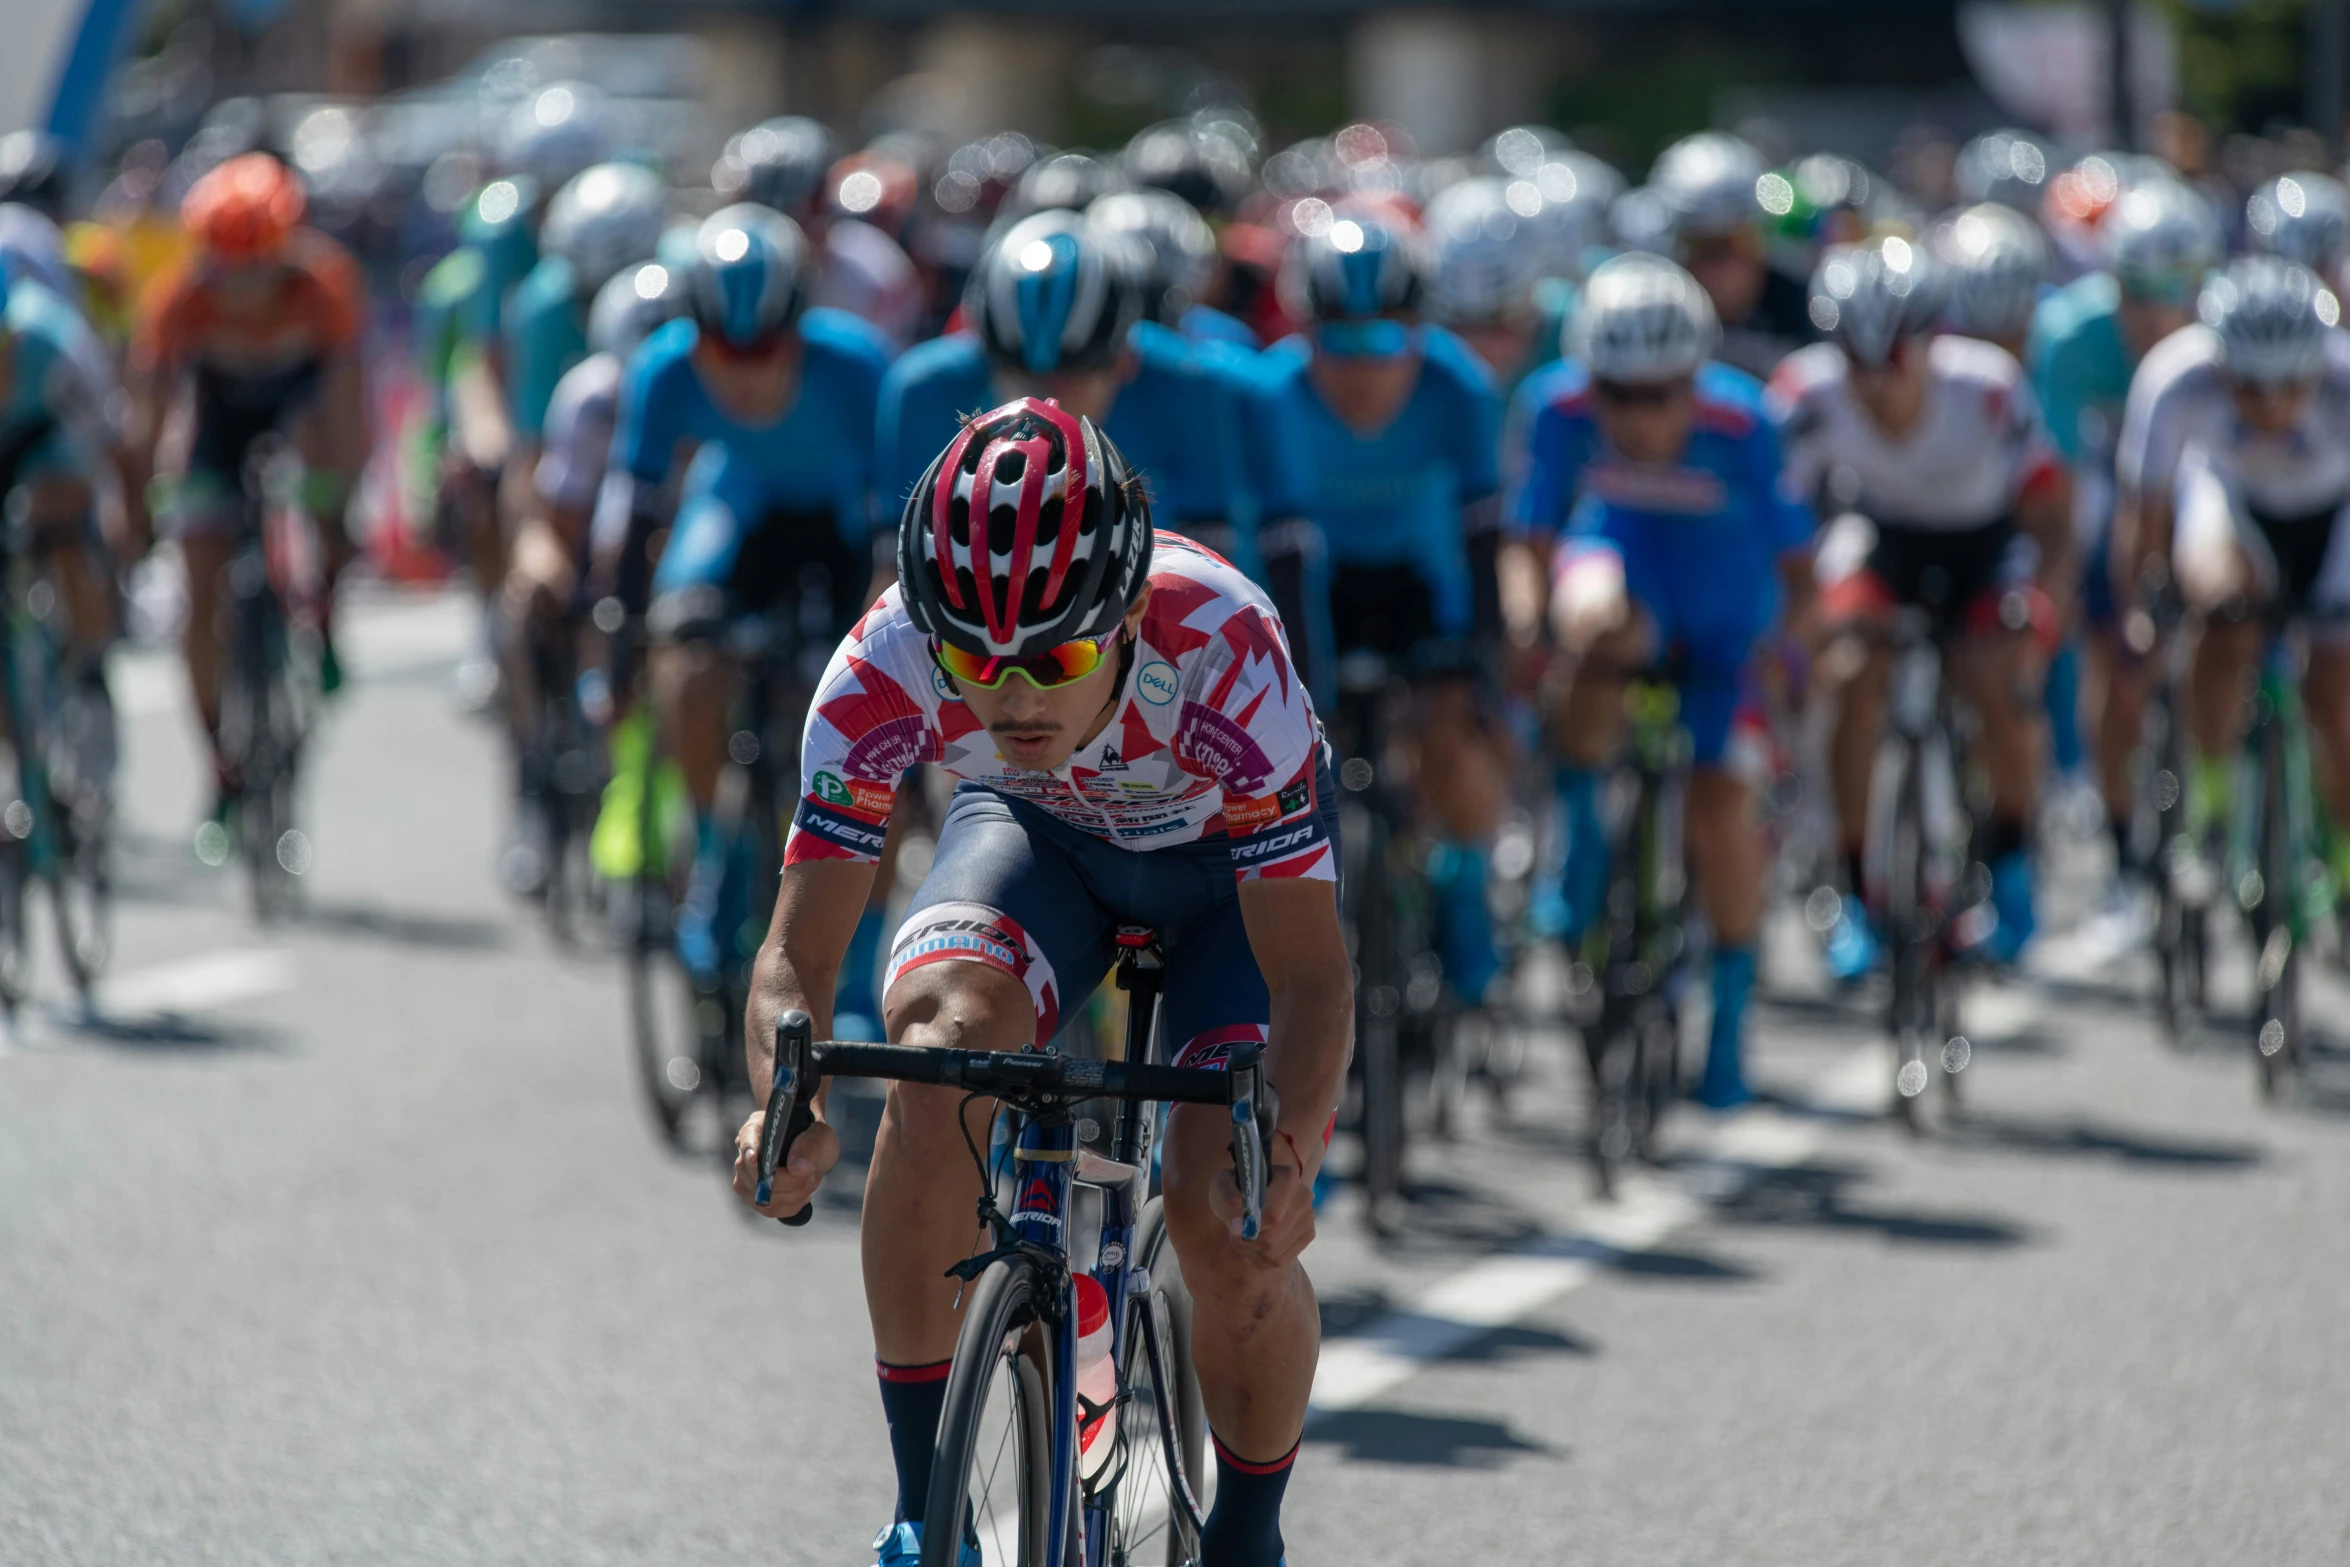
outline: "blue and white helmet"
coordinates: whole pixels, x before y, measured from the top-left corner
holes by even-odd
[[[1081,212],[1056,208],[1037,212],[1002,229],[988,245],[966,288],[966,317],[994,361],[1036,374],[1101,368],[1123,351],[1131,325],[1142,316],[1148,265],[1132,238],[1092,223]]]
[[[2294,384],[2313,380],[2322,370],[2329,335],[2341,325],[2340,302],[2310,268],[2275,255],[2242,256],[2206,282],[2197,301],[2197,315],[2218,337],[2223,368],[2231,378],[2262,385]]]
[[[1953,331],[1988,340],[2011,340],[2026,331],[2049,270],[2048,246],[2036,223],[2011,207],[1986,200],[1959,212],[1937,230],[1935,250],[1945,277],[1947,319]]]
[[[1943,303],[1939,270],[1921,246],[1894,235],[1860,244],[1833,247],[1811,277],[1808,312],[1813,325],[1833,338],[1855,361],[1875,367],[1889,362],[1899,341],[1931,330]]]
[[[598,89],[580,82],[560,82],[538,89],[510,112],[498,138],[498,161],[506,173],[530,176],[544,190],[554,190],[607,155],[607,103]]]
[[[797,224],[771,209],[747,202],[724,208],[705,219],[695,236],[695,259],[688,289],[688,309],[701,330],[735,346],[747,346],[776,336],[795,324],[808,299],[807,244]]]
[[[1430,307],[1436,318],[1458,327],[1507,321],[1528,309],[1534,285],[1545,273],[1550,248],[1536,222],[1544,204],[1534,181],[1479,177],[1458,181],[1439,192],[1427,207],[1425,217],[1431,258]]]
[[[2174,177],[2158,177],[2129,185],[2103,218],[2099,227],[2108,264],[2127,292],[2140,297],[2183,302],[2193,299],[2206,273],[2224,259],[2224,240],[2216,217],[2202,195]]]
[[[2340,181],[2321,173],[2295,172],[2277,178],[2253,193],[2246,203],[2246,226],[2252,246],[2327,274],[2350,252],[2350,195]]]
[[[1126,236],[1140,251],[1148,266],[1149,294],[1145,310],[1151,319],[1167,322],[1177,319],[1185,308],[1203,298],[1213,284],[1221,261],[1215,235],[1199,212],[1185,199],[1164,189],[1146,188],[1101,195],[1086,210],[1087,221],[1102,232]]]
[[[1761,153],[1743,138],[1717,132],[1704,132],[1684,138],[1664,150],[1651,169],[1650,183],[1672,211],[1676,235],[1683,238],[1732,233],[1759,225],[1764,217],[1757,188],[1767,169]]]
[[[597,291],[589,312],[587,334],[590,352],[626,357],[656,329],[685,311],[687,292],[685,276],[656,260],[621,268]]]
[[[664,226],[666,193],[658,174],[638,163],[606,162],[594,165],[565,184],[549,203],[540,238],[542,250],[570,262],[584,293],[598,288],[626,265],[652,257]]]
[[[1417,237],[1368,210],[1342,203],[1327,225],[1293,245],[1283,280],[1294,304],[1292,313],[1315,321],[1358,320],[1413,313],[1420,309],[1427,286],[1428,264]]]
[[[1610,259],[1593,270],[1580,293],[1561,347],[1597,380],[1636,385],[1673,381],[1693,374],[1712,355],[1719,340],[1718,320],[1709,297],[1695,279],[1678,265],[1650,253],[1632,252]]]

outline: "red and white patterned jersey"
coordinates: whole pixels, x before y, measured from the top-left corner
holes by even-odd
[[[786,865],[817,858],[877,859],[900,775],[923,763],[1030,804],[1095,837],[1141,852],[1220,837],[1228,842],[1236,875],[1335,880],[1337,867],[1316,806],[1320,727],[1270,602],[1240,571],[1193,542],[1163,531],[1154,534],[1150,598],[1115,711],[1098,736],[1055,772],[1025,770],[1003,760],[979,719],[958,696],[891,586],[836,649],[812,702],[802,746],[803,794],[786,847]]]

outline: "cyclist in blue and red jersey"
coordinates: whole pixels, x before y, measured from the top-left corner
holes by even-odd
[[[1636,253],[1602,264],[1586,283],[1565,359],[1531,378],[1519,393],[1517,417],[1530,434],[1526,475],[1512,498],[1512,523],[1541,542],[1557,539],[1550,618],[1569,665],[1555,716],[1570,847],[1562,886],[1537,901],[1537,925],[1573,943],[1598,913],[1608,866],[1597,802],[1596,769],[1613,758],[1621,736],[1624,678],[1663,659],[1674,670],[1694,765],[1688,799],[1688,840],[1714,942],[1710,1047],[1697,1098],[1721,1109],[1749,1098],[1741,1060],[1745,1011],[1755,972],[1767,857],[1755,815],[1760,745],[1734,745],[1734,733],[1761,738],[1753,681],[1756,651],[1768,630],[1809,599],[1812,512],[1782,489],[1779,437],[1755,378],[1708,358],[1720,335],[1709,300],[1692,277],[1667,261]]]
[[[1433,864],[1447,983],[1471,1006],[1479,1003],[1500,969],[1485,897],[1486,849],[1508,799],[1503,737],[1479,690],[1499,630],[1499,401],[1488,372],[1459,337],[1420,318],[1429,274],[1418,236],[1365,209],[1343,205],[1318,235],[1299,242],[1285,282],[1309,328],[1264,352],[1254,407],[1264,454],[1278,466],[1261,477],[1263,526],[1257,545],[1273,595],[1290,624],[1318,698],[1333,692],[1338,660],[1358,650],[1376,654],[1413,684],[1414,785],[1441,846]]]
[[[1219,1475],[1199,1557],[1222,1567],[1275,1567],[1282,1557],[1280,1513],[1319,1354],[1318,1307],[1298,1257],[1315,1233],[1311,1193],[1351,1050],[1352,980],[1335,897],[1334,789],[1319,725],[1270,602],[1238,571],[1184,539],[1151,529],[1148,495],[1092,421],[1029,399],[972,420],[917,484],[898,529],[898,579],[835,651],[811,707],[801,761],[806,792],[794,821],[774,924],[760,959],[747,1028],[754,1081],[769,1080],[774,1017],[796,1007],[829,1037],[833,980],[870,887],[895,792],[908,767],[930,764],[961,780],[893,950],[884,1010],[891,1042],[985,1050],[1047,1045],[1111,966],[1120,923],[1156,929],[1168,964],[1160,1029],[1176,1064],[1210,1064],[1260,1040],[1279,1103],[1259,1239],[1242,1241],[1228,1160],[1229,1122],[1187,1106],[1173,1111],[1161,1152],[1166,1219],[1194,1305],[1191,1348]],[[883,1567],[922,1560],[925,1517],[933,1450],[958,1329],[959,1283],[945,1271],[973,1250],[977,1182],[964,1139],[985,1138],[987,1113],[954,1091],[892,1083],[863,1197],[866,1295],[898,1484],[896,1517],[875,1543]],[[783,1217],[807,1203],[840,1151],[821,1104],[761,1212]],[[755,1195],[760,1115],[737,1133],[736,1189]]]

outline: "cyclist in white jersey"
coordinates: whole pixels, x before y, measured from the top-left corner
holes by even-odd
[[[1983,846],[1991,869],[1996,924],[1980,942],[1985,956],[2011,962],[2035,926],[2027,839],[2047,742],[2038,698],[2055,629],[2054,593],[2070,566],[2069,487],[2019,364],[1994,344],[1930,333],[1941,304],[1935,265],[1919,246],[1889,238],[1829,252],[1812,280],[1812,316],[1834,340],[1791,355],[1770,384],[1785,421],[1787,483],[1829,519],[1818,551],[1823,615],[1830,625],[1856,629],[1911,604],[1956,627],[1951,674],[1982,722],[1977,752],[1994,794]],[[1866,899],[1860,866],[1872,766],[1883,724],[1890,659],[1877,647],[1846,685],[1831,752],[1831,773],[1850,890]],[[1851,899],[1830,938],[1829,961],[1840,978],[1856,977],[1874,962],[1876,944],[1863,909]]]
[[[892,1042],[993,1050],[1047,1044],[1110,967],[1119,923],[1157,929],[1167,964],[1160,1032],[1177,1064],[1211,1064],[1258,1040],[1279,1102],[1259,1239],[1241,1240],[1224,1123],[1190,1106],[1175,1111],[1161,1149],[1166,1222],[1195,1304],[1192,1351],[1219,1472],[1200,1557],[1221,1567],[1277,1567],[1280,1505],[1314,1377],[1319,1315],[1298,1255],[1314,1235],[1311,1193],[1351,1050],[1353,982],[1335,898],[1334,790],[1318,723],[1271,604],[1238,570],[1173,534],[1151,533],[1147,493],[1091,421],[1030,398],[971,420],[915,486],[898,529],[898,578],[836,650],[811,705],[801,762],[807,790],[794,818],[773,927],[759,958],[747,1027],[753,1081],[769,1078],[774,1017],[796,1006],[829,1033],[834,978],[868,895],[899,776],[925,762],[961,780],[890,960],[884,1012]],[[931,1454],[957,1328],[959,1285],[944,1270],[973,1251],[977,1185],[964,1137],[986,1138],[986,1112],[951,1090],[892,1085],[864,1195],[864,1278],[899,1484],[897,1517],[875,1544],[883,1567],[919,1558]],[[820,1110],[761,1211],[783,1217],[807,1202],[840,1149]],[[754,1198],[759,1115],[737,1134],[736,1189]]]
[[[2138,581],[2139,561],[2168,559],[2189,606],[2208,615],[2198,642],[2190,698],[2198,762],[2189,819],[2206,822],[2225,809],[2231,751],[2244,719],[2243,680],[2264,630],[2256,617],[2218,613],[2239,604],[2274,604],[2338,617],[2350,609],[2350,339],[2339,329],[2340,305],[2313,271],[2278,256],[2243,257],[2206,284],[2198,304],[2200,321],[2163,342],[2143,361],[2129,394],[2117,456],[2116,582]],[[2318,771],[2335,823],[2350,823],[2350,648],[2350,624],[2319,625],[2305,678],[2308,710],[2323,762]],[[2350,863],[2344,836],[2335,834],[2337,874]]]

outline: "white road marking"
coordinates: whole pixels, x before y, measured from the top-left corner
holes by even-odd
[[[1369,1404],[1435,1362],[1583,1287],[1611,1260],[1652,1250],[1714,1207],[1731,1201],[1767,1172],[1799,1166],[1819,1151],[1829,1134],[1823,1118],[1758,1106],[1719,1119],[1682,1142],[1682,1168],[1667,1176],[1628,1179],[1616,1203],[1594,1205],[1576,1226],[1483,1260],[1430,1286],[1404,1308],[1387,1312],[1358,1333],[1323,1344],[1309,1412],[1309,1431],[1316,1419]],[[1893,1054],[1882,1040],[1857,1049],[1811,1084],[1801,1100],[1812,1112],[1870,1116],[1883,1113],[1892,1091]],[[1967,999],[1969,1032],[1981,1043],[2014,1037],[2039,1019],[2043,1002],[2030,992],[2003,987],[1976,992]]]
[[[98,998],[104,1015],[183,1012],[208,1009],[290,991],[295,985],[295,966],[289,953],[273,949],[242,949],[216,952],[99,981]]]
[[[272,949],[238,949],[216,952],[100,979],[97,990],[97,1016],[106,1023],[130,1024],[213,1009],[289,991],[296,985],[296,967],[289,953]],[[0,1027],[0,1055],[12,1049],[63,1050],[79,1044],[73,1029],[84,1020],[78,1009],[60,1000],[40,998],[23,1008],[13,1022]]]

